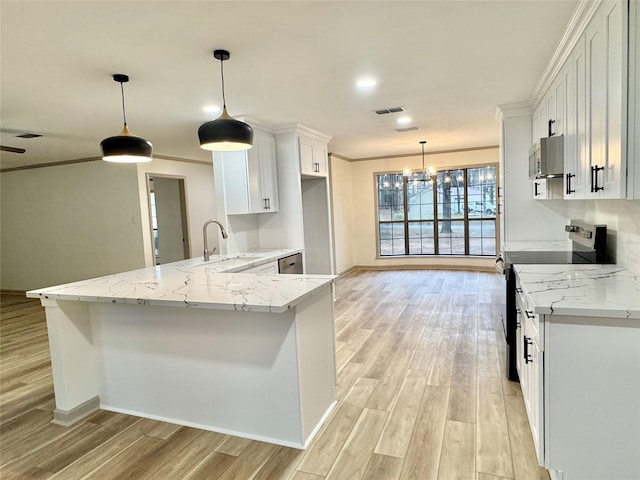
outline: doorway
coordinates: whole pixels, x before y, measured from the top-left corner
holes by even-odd
[[[190,244],[188,232],[185,179],[181,177],[153,174],[147,173],[147,179],[149,210],[154,262],[155,266],[190,258]]]

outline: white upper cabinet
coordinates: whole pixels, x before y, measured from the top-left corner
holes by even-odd
[[[305,176],[324,177],[328,176],[328,161],[327,142],[307,136],[304,134],[299,134],[298,140],[299,144],[300,165],[301,175]]]
[[[563,199],[612,199],[625,198],[626,193],[627,89],[628,14],[626,1],[603,1],[594,13],[544,96],[534,112],[533,125],[534,142],[551,134],[564,136],[564,160]]]
[[[276,148],[274,135],[254,129],[254,138],[253,147],[247,151],[225,152],[214,152],[214,162],[218,162],[221,167],[223,178],[225,207],[227,215],[277,212],[279,208],[277,176]]]
[[[627,40],[626,27],[627,21],[626,2],[603,2],[585,31],[585,40],[587,77],[586,81],[587,95],[588,143],[589,187],[588,198],[624,198],[626,183],[626,120]]]

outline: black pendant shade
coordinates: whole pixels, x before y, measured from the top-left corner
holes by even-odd
[[[122,103],[124,124],[121,134],[104,139],[100,144],[103,160],[118,163],[137,163],[150,162],[152,159],[152,144],[148,141],[140,137],[135,136],[130,133],[127,126],[125,109],[123,83],[129,82],[129,76],[121,74],[115,74],[112,79],[121,84]]]
[[[217,119],[205,123],[200,126],[198,130],[198,135],[201,148],[212,151],[233,151],[246,150],[252,147],[253,139],[253,130],[251,126],[230,116],[226,109],[226,102],[224,88],[224,84],[223,61],[230,59],[230,53],[225,50],[214,50],[214,58],[220,60],[221,64],[222,91],[223,99],[223,110],[221,115]]]
[[[245,150],[252,147],[253,137],[253,130],[251,126],[228,115],[225,107],[221,116],[214,120],[205,123],[199,127],[198,134],[201,148],[206,150],[225,151],[232,151]]]
[[[120,135],[109,137],[103,140],[100,144],[102,151],[104,160],[113,162],[126,163],[130,163],[147,162],[152,160],[152,144],[148,141],[140,137],[129,134],[127,129],[125,134],[124,132]]]

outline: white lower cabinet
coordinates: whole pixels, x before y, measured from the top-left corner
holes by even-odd
[[[637,319],[534,314],[518,280],[516,298],[518,313],[517,345],[517,366],[526,410],[539,464],[549,470],[552,480],[627,480],[640,478],[640,364],[640,326]]]
[[[534,314],[518,282],[516,290],[517,323],[516,336],[517,340],[516,349],[518,374],[520,379],[521,389],[538,461],[540,465],[544,464],[543,415],[543,400],[542,373],[543,353],[540,347],[542,343],[542,335],[543,330],[539,328],[539,316]]]
[[[279,274],[278,264],[277,260],[260,265],[255,266],[241,271],[244,273],[256,273],[275,274]]]

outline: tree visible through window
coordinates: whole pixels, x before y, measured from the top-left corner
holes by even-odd
[[[440,171],[428,180],[419,175],[405,177],[400,173],[377,174],[379,256],[418,255],[496,255],[496,166],[482,167],[456,169]]]

